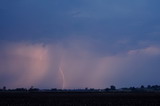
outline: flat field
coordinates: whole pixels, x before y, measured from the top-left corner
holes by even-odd
[[[160,93],[117,93],[99,92],[0,92],[0,106],[160,106]]]

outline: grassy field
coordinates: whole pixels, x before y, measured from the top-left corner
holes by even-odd
[[[160,93],[116,93],[98,92],[0,92],[0,106],[47,106],[66,106],[64,105],[73,106],[116,106],[160,106]]]

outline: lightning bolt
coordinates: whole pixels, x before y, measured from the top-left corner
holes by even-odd
[[[63,69],[63,59],[62,62],[60,64],[59,69],[62,79],[62,89],[64,89],[66,85],[64,72]]]

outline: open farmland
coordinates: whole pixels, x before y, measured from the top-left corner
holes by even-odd
[[[160,93],[117,93],[99,92],[0,92],[0,106],[47,106],[45,105],[52,106],[54,105],[59,106],[65,105],[72,106],[96,106],[102,106],[106,105],[111,106],[136,106],[140,105],[147,106],[160,106]]]

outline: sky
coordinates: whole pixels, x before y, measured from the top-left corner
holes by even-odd
[[[60,88],[64,89],[89,88],[106,88],[114,84],[117,88],[124,87],[160,84],[160,42],[160,13],[159,15],[160,6],[159,8],[160,0],[0,0],[0,88],[7,85],[7,88],[16,88],[23,87],[28,88],[32,86],[40,88]]]

